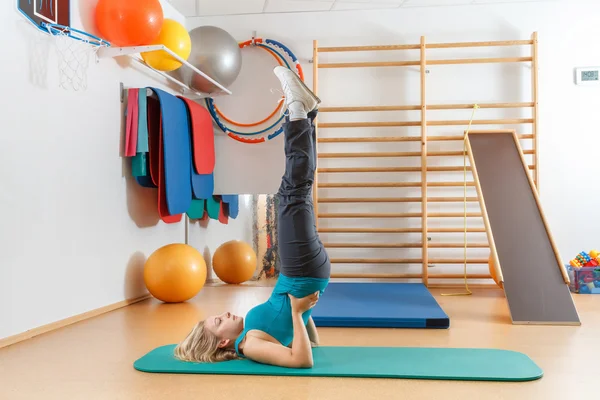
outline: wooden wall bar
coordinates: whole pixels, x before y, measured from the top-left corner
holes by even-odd
[[[485,227],[472,227],[471,221],[483,221],[482,211],[459,212],[454,206],[466,203],[476,205],[478,200],[474,191],[467,197],[450,195],[449,190],[465,187],[472,191],[471,167],[467,164],[468,180],[462,181],[464,150],[455,150],[460,142],[461,149],[464,135],[432,135],[428,127],[466,127],[470,121],[462,119],[431,119],[429,112],[441,110],[472,110],[475,104],[427,104],[427,66],[502,63],[531,63],[531,97],[522,101],[477,103],[480,109],[531,109],[531,118],[475,118],[471,125],[513,125],[520,128],[519,140],[532,144],[524,152],[531,157],[530,169],[535,183],[539,186],[538,155],[538,35],[534,32],[529,40],[490,41],[456,43],[427,43],[423,36],[419,44],[364,46],[320,47],[314,40],[313,51],[313,86],[315,93],[319,93],[319,69],[328,68],[418,67],[420,75],[420,104],[341,106],[328,103],[326,94],[321,94],[324,103],[320,108],[320,113],[357,113],[405,111],[420,112],[420,119],[372,122],[364,121],[316,122],[318,130],[332,130],[330,135],[317,135],[318,144],[349,144],[387,143],[400,145],[420,142],[420,150],[404,151],[323,151],[323,146],[318,146],[318,159],[345,159],[343,167],[322,166],[318,163],[313,200],[315,204],[318,232],[330,235],[340,235],[340,240],[324,240],[326,248],[350,251],[364,249],[398,250],[392,257],[387,254],[377,258],[331,256],[333,264],[357,265],[364,264],[363,272],[349,273],[333,272],[332,277],[351,278],[419,279],[428,286],[439,286],[442,279],[456,280],[463,279],[463,274],[443,273],[444,265],[487,264],[487,257],[456,258],[457,253],[433,257],[429,249],[489,249],[489,244],[472,238],[463,244],[457,234],[485,233]],[[429,57],[429,50],[487,47],[504,48],[513,46],[525,46],[530,48],[529,56],[520,57],[452,58],[437,59]],[[419,50],[419,60],[340,62],[321,63],[319,53],[398,51]],[[420,203],[420,212],[371,212],[336,210],[336,207],[355,204],[390,205],[403,203]],[[376,198],[359,195],[346,196],[336,191],[361,190],[361,188],[410,188],[421,191],[407,197],[385,197],[378,193]],[[417,158],[421,159],[420,166],[349,166],[346,164],[366,160]],[[397,272],[379,272],[370,266],[379,264],[398,265],[414,264],[422,266],[420,273],[409,273],[402,269]],[[356,128],[390,129],[390,135],[358,137],[344,134]],[[417,226],[401,227],[376,227],[376,221],[396,221],[405,219],[421,222]],[[338,180],[334,179],[357,173],[367,177],[369,173],[384,177],[377,182]],[[318,220],[334,221],[349,220],[363,225],[355,227],[324,227]],[[412,136],[392,136],[393,129],[401,127],[420,127],[420,134]],[[447,173],[460,172],[462,176],[443,181],[432,179],[427,173]],[[431,157],[456,157],[452,165],[429,165]],[[492,278],[486,273],[467,273],[468,280],[487,280]],[[404,249],[421,249],[421,258],[405,257]],[[454,148],[433,151],[429,147],[432,142],[444,147],[446,143],[455,143]],[[428,221],[452,221],[457,220],[454,226],[434,227]],[[386,234],[387,240],[375,242],[368,241],[371,234]],[[398,239],[397,234],[419,234],[420,240]],[[431,241],[431,234],[444,235],[445,241]],[[411,178],[399,178],[392,173],[412,173]],[[432,264],[439,266],[435,273],[429,273]],[[319,204],[329,204],[325,211],[319,210]],[[469,227],[463,225],[463,218],[469,219]],[[433,205],[437,205],[434,211],[429,208]],[[485,284],[481,287],[495,287]],[[321,179],[327,174],[329,179]]]

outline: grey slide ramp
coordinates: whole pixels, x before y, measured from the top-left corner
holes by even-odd
[[[510,130],[501,131],[477,131],[468,133],[467,142],[474,177],[487,230],[492,256],[497,255],[496,261],[514,325],[516,324],[577,325],[581,323],[568,286],[568,276],[553,240],[542,210],[538,195],[523,155],[519,140],[514,131]]]

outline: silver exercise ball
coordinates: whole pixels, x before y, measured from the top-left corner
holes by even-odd
[[[191,53],[187,61],[219,83],[226,87],[230,86],[237,78],[241,70],[242,64],[242,53],[237,41],[227,32],[220,28],[213,26],[201,26],[190,31],[189,33],[191,40]],[[202,92],[211,93],[219,90],[218,87],[207,81],[199,75],[184,67],[177,70],[180,79],[190,87]]]

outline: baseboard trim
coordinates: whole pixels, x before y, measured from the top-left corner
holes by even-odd
[[[150,293],[136,298],[128,299],[80,314],[26,331],[0,340],[0,349],[29,339],[82,321],[125,307],[145,300],[151,297]]]

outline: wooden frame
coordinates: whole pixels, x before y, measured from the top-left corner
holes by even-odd
[[[318,97],[318,56],[319,50],[318,45],[318,41],[314,39],[313,44],[313,91]],[[315,161],[316,165],[315,171],[313,191],[313,203],[316,216],[318,213],[318,177],[319,173],[318,164],[318,156]],[[318,146],[319,141],[318,136],[318,115],[314,122],[315,126],[315,136],[317,143],[314,144],[317,150],[317,154],[319,153]],[[318,217],[315,217],[315,225],[317,229],[319,225]]]
[[[451,257],[430,257],[429,249],[456,249],[465,247],[464,243],[430,243],[430,234],[454,235],[465,231],[464,227],[431,227],[427,219],[437,218],[447,221],[464,217],[463,213],[443,210],[433,213],[428,211],[429,204],[448,205],[455,203],[480,203],[481,194],[474,181],[469,180],[466,185],[477,190],[477,197],[431,196],[427,188],[449,189],[463,187],[465,183],[457,179],[444,182],[432,181],[427,174],[433,172],[463,172],[464,152],[452,149],[431,151],[428,144],[434,142],[438,145],[466,140],[464,135],[428,135],[428,127],[448,127],[498,125],[514,125],[524,130],[518,133],[514,130],[515,140],[531,141],[531,148],[522,152],[532,158],[529,168],[534,184],[539,188],[538,147],[538,35],[535,31],[529,40],[481,41],[458,43],[428,43],[423,35],[418,44],[358,46],[319,47],[316,39],[313,44],[313,88],[317,94],[320,69],[346,68],[417,67],[420,75],[420,104],[341,106],[326,104],[319,108],[321,113],[354,113],[408,111],[420,111],[420,118],[406,121],[391,120],[380,122],[316,122],[317,128],[335,130],[335,136],[317,137],[318,144],[361,143],[408,143],[420,142],[420,151],[325,151],[319,146],[318,159],[345,159],[346,164],[352,160],[372,159],[375,164],[379,158],[420,158],[421,166],[368,166],[318,167],[316,175],[358,173],[362,174],[385,173],[390,177],[378,182],[359,181],[349,182],[324,182],[316,177],[314,199],[318,232],[343,235],[344,239],[338,242],[327,239],[326,247],[342,249],[373,248],[398,249],[421,249],[421,274],[388,273],[335,274],[331,276],[362,278],[417,278],[429,287],[431,279],[455,279],[445,277],[453,274],[428,274],[429,264],[441,260],[456,260]],[[428,66],[439,65],[484,64],[488,63],[531,63],[532,96],[524,101],[477,103],[480,109],[531,109],[532,118],[510,118],[465,120],[429,119],[428,112],[439,110],[471,110],[475,104],[428,104],[426,95]],[[428,52],[435,49],[448,49],[485,47],[498,48],[524,45],[530,49],[529,55],[521,57],[441,58],[430,57]],[[399,51],[419,50],[418,60],[400,61],[320,62],[319,53]],[[345,219],[386,219],[421,218],[421,225],[417,228],[324,228],[317,222],[321,219]],[[318,205],[322,203],[326,204],[377,203],[385,204],[420,203],[421,212],[319,212]],[[337,195],[337,190],[364,190],[369,188],[421,188],[421,195],[408,197],[372,197],[364,196],[346,197]],[[342,135],[347,130],[366,128],[393,128],[420,127],[420,134],[412,136],[353,137]],[[419,234],[421,240],[407,240],[407,244],[390,240],[385,243],[367,243],[365,235],[386,233],[392,235],[398,233]],[[485,216],[485,205],[481,205],[481,212],[467,212],[467,219],[483,219],[485,228],[467,228],[467,233],[487,233],[489,229]],[[398,260],[417,260],[395,257],[383,259],[354,258],[352,264],[374,261],[393,263]],[[456,158],[457,162],[442,166],[428,165],[432,157]],[[491,254],[495,252],[492,244],[468,241],[467,248],[490,248]],[[420,180],[398,178],[395,173],[409,173],[420,174]],[[347,234],[362,234],[360,243],[347,242]],[[487,274],[468,274],[468,279],[488,279]],[[467,172],[476,177],[476,171],[467,165]],[[352,259],[331,257],[335,260],[352,261]],[[318,194],[320,189],[327,189],[327,193]],[[501,280],[501,271],[496,271]]]

